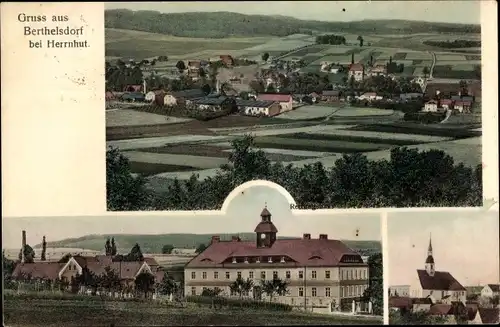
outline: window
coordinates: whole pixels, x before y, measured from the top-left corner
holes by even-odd
[[[358,279],[358,272],[356,269],[354,272],[354,279]]]
[[[363,271],[363,279],[366,279],[366,272],[368,271],[364,270]]]
[[[192,296],[196,296],[196,287],[191,287],[191,294]]]
[[[256,259],[256,263],[260,263],[260,257],[257,257]]]
[[[329,297],[331,296],[331,292],[329,287],[326,287],[325,290],[325,297]]]
[[[278,272],[277,271],[273,271],[273,279],[277,279],[278,277]]]
[[[316,271],[312,271],[311,273],[312,279],[316,279],[317,275]]]
[[[285,262],[285,257],[281,257],[281,258],[280,262],[283,263]]]
[[[444,297],[445,295],[445,291],[442,291],[441,297]]]
[[[249,273],[249,278],[252,279],[254,278],[254,273],[255,272],[251,271]]]
[[[233,256],[232,263],[237,263],[237,259],[234,257]]]
[[[70,272],[71,268],[71,265],[68,265],[68,269]]]
[[[340,296],[341,298],[345,296],[344,289],[344,288],[342,285],[340,288]]]
[[[265,271],[261,271],[261,279],[266,279],[266,275]]]
[[[345,278],[344,270],[341,270],[341,280],[344,280]]]
[[[353,272],[351,269],[349,272],[349,279],[351,279],[352,281],[353,277]]]
[[[237,272],[237,278],[241,278],[242,277],[241,272]]]
[[[315,297],[317,296],[317,290],[314,286],[312,289],[312,296]]]
[[[304,295],[304,291],[303,287],[299,287],[298,291],[298,295],[299,297],[303,297]]]
[[[218,272],[214,272],[214,279],[218,279],[219,275],[218,277]]]
[[[191,279],[196,279],[196,274],[197,273],[193,272],[191,274]]]
[[[303,271],[299,271],[298,276],[299,274],[299,279],[303,279],[304,275],[303,277]]]
[[[248,263],[248,257],[245,257],[244,259],[244,263]]]
[[[225,275],[226,275],[226,279],[230,279],[230,272],[226,272]]]
[[[202,272],[202,279],[207,279],[207,273],[206,272]]]
[[[286,271],[285,273],[285,277],[286,279],[290,279],[291,277],[291,272],[290,271]]]
[[[330,271],[325,271],[325,277],[326,279],[330,279]]]

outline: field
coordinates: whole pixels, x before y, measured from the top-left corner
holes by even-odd
[[[25,299],[10,297],[4,301],[4,320],[6,325],[31,327],[38,326],[120,326],[146,326],[151,325],[172,326],[209,325],[246,325],[250,326],[261,325],[329,325],[352,324],[381,324],[383,320],[372,317],[333,316],[298,312],[281,312],[243,308],[226,308],[214,310],[205,306],[189,305],[183,308],[152,302],[142,302],[87,300],[71,300],[30,299],[28,306]]]

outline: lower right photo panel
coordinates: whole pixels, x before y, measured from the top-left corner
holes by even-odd
[[[389,324],[496,324],[500,323],[499,302],[500,287],[499,236],[499,223],[498,212],[491,212],[466,209],[462,211],[421,212],[392,213],[387,216],[387,256],[388,272]]]

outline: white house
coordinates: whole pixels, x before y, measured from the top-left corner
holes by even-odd
[[[359,100],[369,100],[367,101],[380,100],[384,98],[382,96],[378,96],[375,92],[366,92],[358,97]]]
[[[481,297],[490,298],[500,295],[500,284],[486,284],[481,291]]]
[[[280,114],[280,106],[278,102],[270,101],[243,100],[237,100],[236,105],[238,108],[239,112],[249,116],[264,116],[271,117]]]
[[[437,112],[438,110],[438,102],[434,100],[431,100],[424,104],[424,108],[423,111],[426,112]]]
[[[364,66],[361,64],[352,64],[349,68],[348,76],[349,78],[354,77],[354,80],[357,81],[362,81],[364,77]]]
[[[410,292],[410,285],[396,285],[394,286],[390,286],[389,289],[390,296],[397,296],[404,297],[408,297]]]
[[[264,101],[269,101],[278,102],[280,105],[280,112],[284,112],[289,111],[293,109],[293,100],[291,95],[287,94],[260,94],[257,96],[257,100]]]
[[[451,304],[453,302],[459,301],[465,304],[467,292],[465,288],[447,271],[435,271],[435,262],[433,256],[432,243],[429,241],[428,253],[424,270],[417,270],[415,277],[410,286],[410,297],[415,298],[419,298],[432,297],[433,300],[439,303]]]

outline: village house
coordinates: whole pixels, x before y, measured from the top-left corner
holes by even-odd
[[[278,102],[280,105],[280,112],[284,112],[289,111],[293,109],[293,100],[291,95],[287,94],[260,94],[257,96],[257,100],[264,101],[269,101]]]
[[[409,296],[410,286],[408,285],[396,285],[394,286],[390,286],[389,289],[389,295],[392,296],[408,297]]]
[[[456,101],[453,108],[461,113],[470,113],[472,105],[473,104],[469,101],[465,101],[461,100],[463,101]]]
[[[410,296],[415,298],[430,297],[436,302],[441,303],[450,303],[455,301],[459,301],[465,304],[466,302],[466,290],[449,272],[443,271],[436,271],[431,240],[429,242],[427,258],[425,262],[425,270],[417,269],[415,279],[410,286]]]
[[[451,99],[443,99],[439,101],[440,107],[446,110],[454,109],[453,108],[454,101]]]
[[[365,100],[369,101],[380,100],[384,98],[382,96],[378,96],[375,92],[368,92],[364,93],[357,98],[360,100]]]
[[[232,56],[228,55],[220,55],[220,61],[227,67],[232,67],[234,64],[234,58]]]
[[[301,239],[277,239],[278,230],[271,220],[271,213],[265,207],[261,213],[261,219],[255,229],[255,241],[243,241],[235,235],[231,241],[221,241],[219,236],[213,236],[209,246],[185,266],[185,295],[199,295],[206,289],[220,288],[223,297],[238,296],[229,286],[238,278],[254,280],[254,286],[248,293],[242,294],[246,298],[262,299],[266,297],[259,285],[261,280],[271,280],[275,278],[288,282],[288,294],[273,296],[274,301],[300,307],[324,307],[339,310],[345,305],[367,303],[361,298],[368,287],[369,275],[368,265],[364,263],[360,255],[338,240],[330,240],[326,234],[320,234],[318,239],[311,238],[311,234],[304,234]],[[366,310],[362,304],[361,311]]]
[[[192,79],[196,81],[199,77],[201,66],[201,62],[199,61],[189,61],[188,60],[187,67],[188,76]]]
[[[423,94],[421,93],[403,93],[399,95],[399,99],[403,101],[410,101],[419,99],[423,98]]]
[[[348,74],[348,78],[354,77],[354,80],[359,82],[363,80],[364,78],[364,68],[363,64],[356,63],[358,64],[351,64],[349,68]]]
[[[341,92],[337,90],[325,90],[327,91],[323,91],[321,95],[321,99],[322,101],[331,103],[340,101]]]
[[[438,102],[434,100],[430,100],[424,104],[424,108],[423,111],[426,112],[438,112]]]
[[[243,100],[242,100],[239,99],[235,101],[239,112],[245,115],[252,116],[264,116],[271,117],[280,114],[281,110],[280,104],[278,102],[270,101]]]
[[[368,69],[367,76],[373,77],[374,76],[386,76],[387,74],[387,67],[384,65],[377,65]]]
[[[145,96],[143,93],[139,92],[126,92],[121,95],[120,98],[121,101],[130,102],[144,102],[145,100]]]
[[[165,93],[163,105],[169,106],[185,104],[186,100],[191,100],[204,97],[205,93],[200,89],[191,89],[187,90],[172,92]]]
[[[220,96],[218,97],[206,97],[190,100],[186,100],[186,105],[192,105],[199,110],[208,111],[224,111],[231,112],[236,110],[236,103],[234,99],[229,97]]]
[[[143,85],[138,84],[136,85],[126,85],[123,90],[123,92],[133,92],[138,93],[143,92]]]
[[[482,289],[480,293],[481,297],[488,298],[492,298],[500,295],[500,284],[486,284]]]

